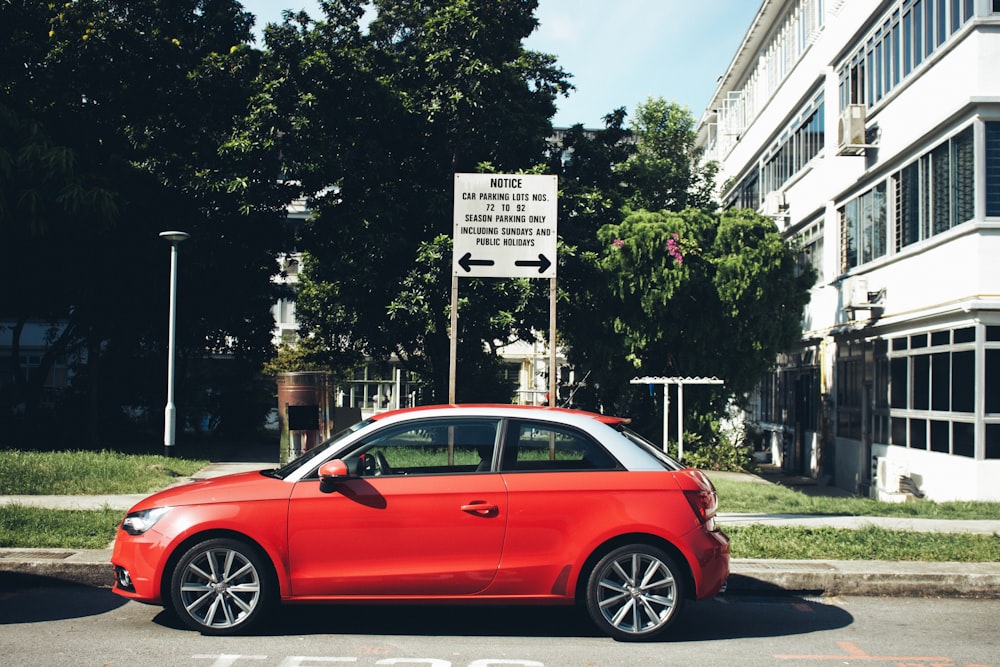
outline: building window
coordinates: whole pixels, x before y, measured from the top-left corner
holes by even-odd
[[[876,27],[838,70],[841,110],[851,103],[875,104],[881,100],[928,57],[945,43],[947,38],[972,19],[974,12],[973,0],[902,0],[891,5],[882,16]],[[994,7],[999,0],[993,0]]]
[[[864,398],[864,341],[845,341],[837,346],[836,377],[837,415],[837,436],[859,440],[862,436],[862,409]]]
[[[889,341],[889,382],[887,387],[890,421],[889,444],[971,458],[975,456],[976,346],[974,327],[961,327],[896,338]],[[1000,345],[994,345],[994,349],[985,349],[986,384],[984,394],[988,413],[995,411],[996,422],[1000,423]]]
[[[895,247],[897,251],[911,244],[945,231],[974,217],[975,172],[973,127],[969,126],[902,169],[891,177],[895,193],[894,201]]]
[[[761,168],[762,191],[767,192],[777,190],[786,182],[805,167],[807,163],[821,151],[825,143],[824,122],[824,105],[822,92],[802,110],[797,119],[788,126],[766,155]]]
[[[1000,122],[986,122],[985,127],[985,210],[987,217],[1000,217]]]
[[[841,270],[845,272],[854,267],[874,260],[885,255],[887,251],[887,214],[886,183],[882,182],[859,197],[848,201],[840,211],[842,247]]]
[[[824,223],[821,219],[816,222],[806,225],[796,237],[797,245],[799,249],[798,263],[801,268],[811,266],[818,277],[823,274]]]

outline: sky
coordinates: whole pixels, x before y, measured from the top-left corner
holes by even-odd
[[[555,55],[559,66],[572,75],[571,81],[576,88],[568,98],[559,98],[553,124],[559,128],[581,123],[588,128],[603,128],[602,117],[623,106],[631,118],[637,105],[652,97],[660,97],[687,107],[696,120],[701,117],[763,0],[540,0],[536,16],[541,25],[524,43],[530,49]],[[316,0],[241,0],[245,8],[256,16],[258,30],[270,22],[280,22],[282,9],[304,10],[315,18],[321,17]]]

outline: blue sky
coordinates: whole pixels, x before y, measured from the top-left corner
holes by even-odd
[[[563,127],[582,122],[587,127],[602,127],[601,118],[616,108],[624,106],[631,116],[636,106],[650,97],[659,97],[687,106],[696,119],[700,117],[715,90],[717,80],[725,71],[761,4],[761,0],[540,0],[536,14],[541,26],[526,42],[527,48],[556,55],[560,66],[573,75],[572,82],[576,87],[569,98],[560,98],[554,125]],[[245,7],[257,16],[258,25],[280,21],[282,9],[305,10],[313,17],[321,16],[316,0],[242,0]]]

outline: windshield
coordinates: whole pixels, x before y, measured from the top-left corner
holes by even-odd
[[[626,427],[624,424],[619,424],[614,427],[627,438],[634,443],[652,455],[666,467],[672,470],[683,470],[686,466],[671,457],[657,446],[639,434]]]
[[[337,433],[327,440],[313,448],[308,450],[298,457],[279,468],[263,472],[267,475],[279,479],[283,479],[303,465],[315,458],[319,457],[337,446],[339,442],[347,436],[372,423],[373,419],[367,419],[356,423]]]

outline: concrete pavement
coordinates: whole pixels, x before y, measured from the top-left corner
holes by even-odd
[[[829,595],[918,596],[1000,598],[1000,563],[955,563],[863,561],[732,559],[728,591],[758,593],[784,591]],[[108,587],[112,584],[111,546],[106,549],[85,550],[0,548],[0,572],[43,578],[47,581]],[[903,531],[1000,535],[1000,521],[955,521],[904,518],[720,513],[717,518],[721,527],[760,524],[853,529],[874,526]],[[111,496],[0,496],[0,504],[12,503],[61,509],[116,509],[124,512],[145,495],[128,494]],[[222,462],[210,464],[191,478],[201,479],[244,471],[275,467],[274,462]],[[729,477],[743,481],[769,483],[757,476],[738,474]]]

